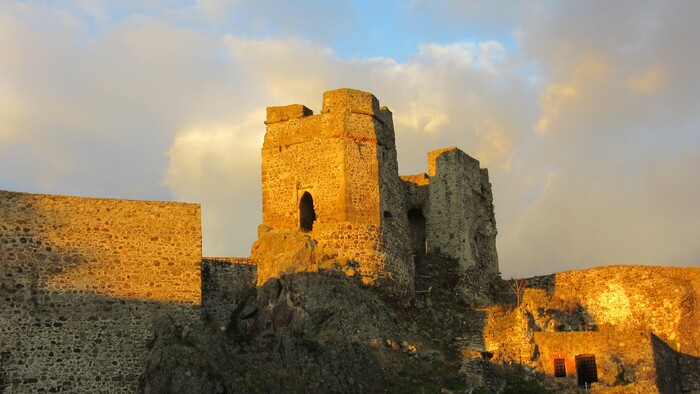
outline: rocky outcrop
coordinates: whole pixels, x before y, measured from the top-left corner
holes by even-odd
[[[147,393],[198,393],[303,392],[326,392],[349,393],[381,391],[414,379],[408,371],[420,370],[419,363],[430,363],[423,349],[418,350],[408,338],[410,331],[407,326],[373,289],[361,287],[357,281],[338,272],[326,270],[314,273],[296,273],[271,279],[257,289],[255,296],[243,302],[232,312],[229,324],[224,331],[201,322],[185,326],[165,317],[158,326],[155,341],[150,352],[148,369],[141,378],[139,391]]]

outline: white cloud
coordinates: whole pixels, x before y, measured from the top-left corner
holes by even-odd
[[[506,49],[502,43],[495,41],[485,41],[480,43],[468,42],[461,42],[443,45],[441,44],[430,43],[422,44],[419,49],[419,57],[432,62],[443,63],[451,63],[463,67],[471,67],[491,72],[496,72],[499,66],[506,59]]]
[[[203,236],[203,246],[206,256],[226,256],[236,249],[241,255],[255,240],[257,224],[261,222],[260,195],[260,150],[262,143],[264,128],[260,119],[264,119],[265,111],[261,109],[250,113],[238,125],[206,125],[189,127],[179,132],[168,152],[170,162],[165,175],[164,183],[178,200],[199,202],[202,206]]]

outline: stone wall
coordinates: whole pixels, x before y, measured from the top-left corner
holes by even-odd
[[[546,289],[528,289],[524,292],[521,305],[508,312],[494,310],[489,315],[484,332],[486,350],[493,352],[495,361],[520,363],[534,368],[550,377],[550,383],[561,388],[568,380],[553,378],[554,358],[566,359],[567,374],[575,373],[575,356],[583,354],[595,354],[600,384],[606,387],[625,387],[636,392],[672,392],[676,389],[690,391],[700,389],[700,358],[698,353],[700,281],[700,269],[690,268],[631,266],[608,266],[579,271],[571,271],[555,274]],[[567,382],[575,387],[576,380]]]
[[[654,355],[651,344],[651,339],[648,332],[637,332],[633,333],[608,330],[596,332],[534,332],[534,342],[540,355],[534,362],[537,369],[544,372],[549,376],[554,376],[554,358],[561,358],[565,360],[567,377],[576,377],[576,364],[575,357],[579,355],[594,355],[598,380],[601,385],[610,386],[623,386],[633,384],[639,387],[656,387],[656,375],[654,365]],[[570,383],[577,384],[574,378]]]
[[[164,311],[186,321],[199,313],[201,245],[200,209],[198,205],[177,203],[133,201],[29,194],[0,191],[0,337],[0,384],[9,392],[70,391],[95,392],[134,392],[138,375],[142,372],[152,334],[151,324]]]
[[[458,260],[463,269],[477,267],[492,274],[498,274],[498,262],[495,244],[496,228],[493,210],[491,189],[486,170],[480,169],[479,162],[456,148],[439,149],[428,154],[428,163],[430,180],[428,209],[426,214],[428,246],[435,253]]]
[[[429,175],[421,174],[402,177],[409,224],[409,236],[411,249],[414,254],[427,252],[455,260],[459,267],[458,273],[460,277],[457,289],[463,300],[471,304],[478,303],[489,290],[490,285],[499,277],[498,259],[495,242],[496,228],[491,187],[486,169],[480,169],[479,162],[456,148],[452,147],[428,152],[428,165]]]
[[[700,269],[690,268],[635,266],[607,266],[578,271],[569,271],[555,274],[554,298],[569,300],[579,304],[587,310],[601,329],[610,326],[628,330],[647,330],[653,332],[677,351],[696,356],[700,356],[700,312]]]
[[[225,331],[240,306],[250,297],[254,296],[258,268],[248,259],[236,258],[203,258],[202,263],[202,310],[205,321],[221,331]]]

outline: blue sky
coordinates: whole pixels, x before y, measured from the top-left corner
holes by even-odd
[[[426,152],[445,146],[458,146],[489,168],[494,190],[501,269],[504,275],[528,275],[607,264],[699,265],[700,243],[696,228],[700,218],[700,176],[700,79],[695,65],[700,61],[699,32],[694,19],[700,12],[700,3],[687,1],[554,2],[546,1],[304,1],[102,1],[72,0],[68,1],[5,1],[0,4],[0,188],[20,191],[120,198],[192,201],[202,203],[205,254],[247,256],[260,218],[259,164],[265,106],[300,103],[318,111],[323,91],[345,86],[370,91],[394,112],[400,170],[404,174],[426,171]]]

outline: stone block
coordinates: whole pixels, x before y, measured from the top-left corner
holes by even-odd
[[[264,124],[270,124],[287,121],[293,119],[297,119],[313,115],[313,111],[306,107],[299,104],[291,104],[293,105],[279,106],[267,107],[267,119]]]

